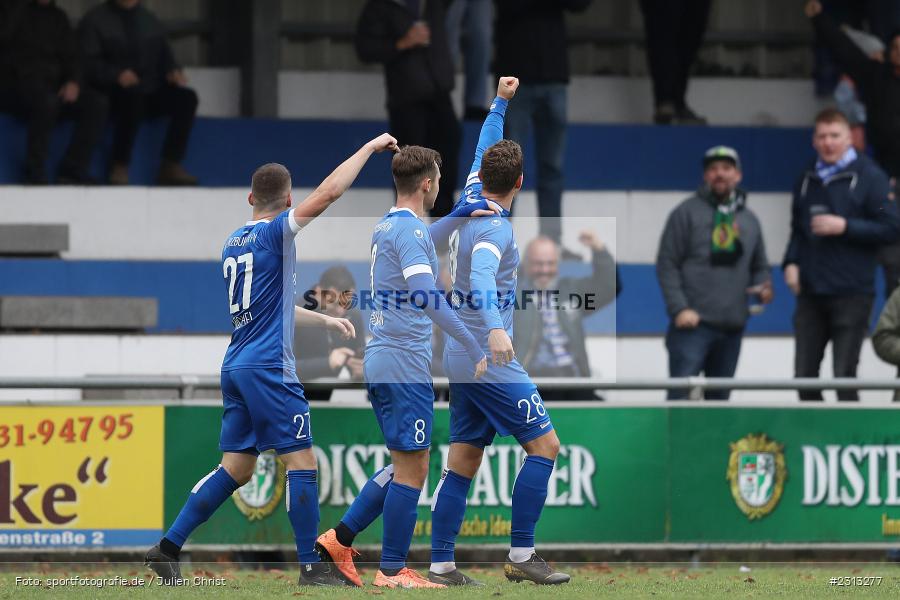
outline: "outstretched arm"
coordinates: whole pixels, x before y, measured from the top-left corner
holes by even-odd
[[[310,195],[294,208],[293,213],[298,228],[302,228],[325,210],[346,192],[372,154],[388,150],[394,151],[398,149],[396,139],[389,134],[385,133],[366,144],[334,170]]]
[[[469,173],[475,173],[479,171],[484,152],[491,146],[503,138],[505,113],[509,102],[514,96],[519,85],[519,80],[514,77],[501,77],[498,83],[497,95],[491,105],[490,111],[483,124],[475,152],[474,160]]]

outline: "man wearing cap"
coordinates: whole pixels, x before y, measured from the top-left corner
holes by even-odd
[[[703,158],[703,183],[695,194],[678,205],[669,215],[661,238],[656,262],[657,274],[670,320],[666,341],[669,358],[669,373],[671,377],[697,376],[702,372],[708,377],[732,377],[735,373],[745,326],[750,314],[750,304],[760,307],[772,300],[773,295],[769,270],[760,223],[754,213],[746,207],[746,193],[738,188],[742,175],[739,155],[732,147],[718,146],[707,151]],[[707,390],[706,399],[728,399],[729,390]],[[669,390],[668,399],[687,399],[687,390]]]

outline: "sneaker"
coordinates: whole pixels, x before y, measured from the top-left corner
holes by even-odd
[[[446,586],[484,586],[484,584],[469,577],[457,569],[441,574],[429,571],[428,576],[428,580],[434,583],[442,584]]]
[[[181,573],[178,558],[165,554],[157,544],[148,551],[144,560],[144,565],[156,573],[166,585],[171,585],[175,584],[175,580],[179,580],[183,579]]]
[[[531,581],[538,584],[543,584],[552,585],[566,583],[570,581],[570,576],[563,573],[554,571],[548,564],[535,553],[529,559],[523,562],[514,563],[508,559],[504,566],[504,573],[507,579],[514,582],[526,581]]]
[[[128,165],[121,163],[112,163],[108,176],[108,183],[111,185],[128,185],[129,179]]]
[[[697,114],[690,107],[684,106],[676,110],[676,124],[683,125],[703,126],[707,125],[707,119]]]
[[[446,585],[432,582],[407,567],[403,567],[397,575],[387,576],[379,569],[374,580],[374,586],[379,587],[392,588],[443,588],[447,587]]]
[[[344,546],[337,540],[335,529],[330,529],[319,536],[316,542],[316,548],[325,558],[333,563],[336,567],[338,576],[343,578],[348,583],[357,587],[362,587],[363,583],[357,571],[353,561],[353,556],[359,556],[359,552],[350,547]]]
[[[339,587],[343,587],[348,584],[333,572],[329,564],[325,562],[319,562],[301,566],[301,571],[298,583],[301,586]]]
[[[196,177],[187,172],[180,164],[165,159],[161,164],[157,179],[157,183],[162,186],[194,186],[198,185],[198,181]]]

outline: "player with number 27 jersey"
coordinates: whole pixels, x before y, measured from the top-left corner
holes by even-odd
[[[302,385],[296,378],[293,352],[296,251],[293,238],[299,231],[292,209],[282,212],[276,219],[250,221],[229,236],[222,250],[223,270],[229,301],[229,309],[234,330],[221,369],[225,414],[220,442],[220,450],[233,451],[256,447],[260,451],[296,446],[307,447],[311,444],[308,404],[304,398]]]

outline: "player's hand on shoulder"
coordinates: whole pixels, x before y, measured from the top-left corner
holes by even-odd
[[[474,379],[479,379],[485,374],[488,365],[486,356],[483,356],[481,360],[475,365]]]
[[[519,80],[515,77],[500,77],[497,90],[497,96],[509,100],[513,98],[519,85]]]
[[[515,354],[512,342],[506,331],[503,329],[498,328],[490,330],[488,338],[488,343],[492,356],[494,366],[504,366],[515,358]]]
[[[343,339],[348,339],[356,337],[355,329],[352,323],[349,319],[343,318],[330,317],[326,323],[326,329],[339,333]]]
[[[395,152],[399,150],[396,139],[388,133],[384,133],[379,136],[368,143],[369,148],[371,149],[373,153],[379,153],[388,150]]]
[[[466,203],[463,212],[463,216],[470,217],[475,217],[496,216],[501,214],[502,208],[496,203],[492,201],[484,199],[479,200],[479,201],[471,203]]]

